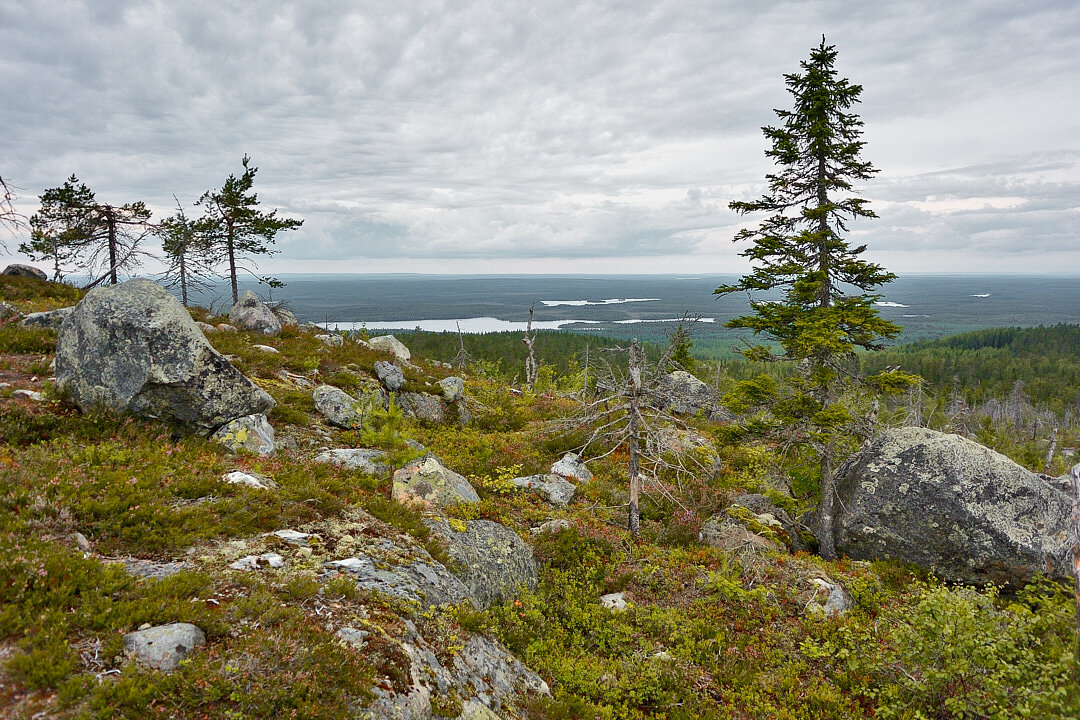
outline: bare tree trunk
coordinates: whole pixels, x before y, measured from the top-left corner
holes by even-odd
[[[187,289],[186,266],[185,260],[186,246],[181,253],[179,259],[180,284],[181,286],[182,303],[186,308],[188,305],[188,294]]]
[[[238,290],[234,240],[234,227],[231,219],[227,224],[227,246],[233,306],[238,302]]]
[[[835,486],[835,469],[833,465],[832,449],[829,445],[822,450],[821,461],[821,501],[819,509],[819,523],[818,534],[820,555],[827,560],[835,560],[837,556],[833,531],[833,521]]]
[[[585,350],[584,376],[581,394],[581,398],[584,399],[588,393],[589,363],[590,359],[589,354],[590,348],[587,343]]]
[[[640,346],[635,338],[631,345],[629,358],[628,397],[628,411],[629,415],[628,432],[629,460],[628,464],[629,484],[628,528],[636,538],[640,533],[640,509],[639,505],[641,490],[640,463],[640,431],[641,427],[640,404],[643,376]]]
[[[456,323],[458,333],[459,343],[459,350],[454,363],[459,369],[463,369],[466,365],[468,355],[465,348],[462,330],[461,331],[460,322]]]
[[[1056,452],[1058,440],[1058,429],[1056,426],[1052,431],[1044,467],[1044,473],[1049,475],[1053,459]]]
[[[114,285],[118,284],[117,271],[118,260],[117,255],[116,218],[114,210],[111,206],[105,206],[104,210],[106,218],[108,230],[109,272],[109,276],[110,284]]]
[[[532,330],[532,326],[535,302],[530,306],[529,313],[529,318],[526,333],[522,340],[528,350],[528,355],[525,365],[525,379],[528,388],[531,392],[534,388],[538,373],[538,367],[536,362],[534,348],[535,334]]]
[[[1070,542],[1071,559],[1074,578],[1074,587],[1077,603],[1077,623],[1076,628],[1077,640],[1076,655],[1080,660],[1080,463],[1072,467],[1070,474],[1074,498],[1071,519],[1072,524]]]

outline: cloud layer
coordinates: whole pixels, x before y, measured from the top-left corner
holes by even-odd
[[[867,156],[882,172],[862,189],[881,218],[856,228],[877,257],[896,270],[957,271],[957,258],[968,258],[966,270],[1079,272],[1080,124],[1080,16],[1070,0],[848,3],[837,0],[797,0],[759,4],[691,0],[606,2],[438,1],[177,2],[65,1],[38,3],[0,0],[0,175],[24,189],[21,210],[33,213],[37,194],[75,172],[104,199],[119,202],[141,199],[167,215],[174,195],[187,204],[237,170],[244,152],[260,167],[256,187],[264,204],[305,220],[304,229],[279,238],[279,257],[260,264],[270,270],[580,272],[641,271],[741,271],[743,264],[730,240],[740,224],[726,203],[756,196],[770,167],[760,130],[789,99],[782,82],[824,34],[839,50],[838,70],[865,88],[860,112],[866,124]]]

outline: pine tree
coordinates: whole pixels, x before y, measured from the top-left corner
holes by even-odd
[[[180,287],[182,304],[188,307],[190,291],[197,289],[203,289],[209,286],[207,280],[211,274],[209,249],[199,234],[197,221],[189,219],[177,199],[177,213],[159,222],[156,231],[162,242],[162,247],[167,265],[162,277],[167,288]]]
[[[70,263],[91,273],[90,288],[107,279],[112,284],[119,283],[119,273],[138,267],[143,253],[138,248],[139,244],[151,230],[150,220],[151,212],[142,201],[119,206],[98,202],[94,193],[73,174],[62,186],[48,189],[40,196],[41,208],[31,219],[31,237],[29,242],[20,244],[20,251],[34,259],[52,259],[54,266],[54,280],[58,280],[67,270],[66,264]]]
[[[196,204],[205,207],[205,216],[199,220],[199,231],[218,261],[227,263],[233,303],[238,301],[238,270],[252,271],[243,265],[246,255],[270,255],[274,252],[269,248],[278,232],[294,229],[302,226],[303,220],[277,218],[277,210],[267,212],[259,211],[257,194],[251,191],[258,168],[250,166],[250,157],[246,155],[241,159],[244,172],[240,177],[231,174],[220,189],[205,192]],[[275,279],[259,277],[260,281],[275,285],[281,285]]]
[[[793,110],[775,110],[781,125],[762,129],[772,148],[765,152],[781,169],[766,176],[768,191],[757,201],[729,203],[739,215],[762,212],[770,214],[758,227],[740,230],[734,241],[753,243],[740,254],[754,262],[753,270],[736,284],[717,288],[718,296],[742,290],[750,295],[751,314],[730,320],[727,327],[747,329],[772,341],[751,346],[742,353],[752,360],[793,360],[799,365],[785,397],[772,397],[772,415],[790,435],[811,447],[820,461],[820,543],[823,556],[836,557],[831,524],[836,467],[842,455],[852,447],[853,432],[867,406],[858,402],[860,389],[892,390],[911,381],[901,373],[884,373],[874,378],[857,378],[856,349],[880,350],[884,340],[895,338],[903,328],[880,317],[872,304],[881,297],[871,292],[897,277],[880,266],[860,259],[866,245],[852,246],[843,236],[852,220],[876,217],[866,200],[850,194],[855,182],[871,179],[877,171],[861,157],[863,121],[849,109],[858,101],[863,88],[837,76],[834,64],[838,52],[823,39],[807,61],[801,62],[802,72],[784,75],[794,102]],[[753,293],[771,293],[767,298],[755,297]]]

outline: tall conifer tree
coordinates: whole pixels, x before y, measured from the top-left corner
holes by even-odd
[[[795,360],[799,366],[785,396],[772,398],[771,414],[786,432],[812,447],[820,461],[820,539],[822,555],[836,557],[832,530],[835,469],[843,453],[852,447],[853,429],[860,419],[850,394],[860,389],[891,389],[910,380],[897,372],[858,380],[855,349],[880,350],[883,340],[895,338],[903,328],[880,317],[872,304],[881,297],[871,292],[897,277],[876,264],[860,259],[866,245],[853,246],[843,237],[851,220],[876,217],[866,201],[851,194],[854,183],[870,179],[877,171],[861,157],[863,121],[849,109],[858,102],[862,87],[837,76],[834,66],[837,52],[823,40],[801,64],[802,72],[784,75],[794,102],[792,110],[775,110],[781,125],[762,129],[772,146],[766,153],[780,169],[766,176],[768,191],[757,201],[729,203],[738,214],[769,213],[758,227],[740,230],[734,241],[752,243],[742,254],[753,262],[753,270],[736,284],[716,288],[718,296],[740,291],[749,293],[752,313],[729,321],[728,327],[748,329],[771,340],[772,344],[754,344],[742,353],[752,360]]]

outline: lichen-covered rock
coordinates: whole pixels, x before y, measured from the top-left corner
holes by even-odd
[[[992,583],[1021,587],[1038,571],[1062,578],[1069,577],[1065,554],[1072,499],[1002,455],[962,437],[920,428],[890,429],[839,470],[833,528],[837,551],[858,559],[896,558],[932,570],[943,579],[977,585]]]
[[[403,411],[406,415],[430,424],[441,424],[445,422],[446,416],[446,411],[440,399],[431,394],[407,392],[399,394],[397,399]]]
[[[385,559],[375,558],[364,555],[327,562],[324,567],[328,573],[342,573],[350,577],[360,589],[377,591],[383,594],[417,602],[426,607],[447,604],[456,604],[467,601],[473,602],[473,597],[467,586],[439,563],[424,552],[415,558],[392,564]]]
[[[728,418],[728,413],[722,408],[716,395],[710,387],[690,373],[680,370],[661,377],[657,387],[650,395],[650,402],[659,409],[668,410],[680,415],[694,415],[700,412],[713,419]]]
[[[388,335],[370,338],[367,342],[370,346],[378,350],[392,353],[399,361],[408,362],[411,357],[411,353],[407,347],[399,341],[392,335]]]
[[[382,450],[363,448],[355,448],[353,449],[332,449],[320,453],[313,459],[317,462],[330,463],[351,469],[358,470],[368,475],[375,476],[382,476],[387,474],[391,466],[385,461],[386,453]]]
[[[41,280],[47,280],[48,276],[45,272],[35,267],[23,264],[15,263],[6,266],[0,274],[12,276],[35,278]]]
[[[196,626],[188,623],[175,623],[129,633],[123,637],[124,649],[140,664],[163,671],[170,671],[176,669],[181,661],[190,655],[196,648],[206,644],[205,634]]]
[[[387,389],[393,392],[400,390],[405,384],[405,379],[401,369],[392,363],[385,361],[376,361],[374,364],[374,369],[378,378]]]
[[[522,541],[514,531],[500,524],[486,520],[429,519],[425,522],[434,532],[447,541],[449,554],[453,561],[453,572],[466,585],[479,608],[486,609],[495,603],[514,597],[520,588],[535,588],[538,581],[538,564],[530,547]]]
[[[205,333],[210,332],[216,332],[219,330],[214,325],[196,320],[195,324],[199,329]]]
[[[314,337],[327,345],[333,347],[342,347],[344,343],[344,338],[339,334],[318,334]]]
[[[593,478],[593,474],[587,467],[585,463],[580,456],[575,453],[568,452],[558,461],[551,466],[550,472],[564,477],[576,480],[580,482],[588,482]]]
[[[75,305],[54,310],[31,313],[27,314],[20,322],[21,325],[27,327],[39,327],[59,331],[63,323],[71,314],[74,310]]]
[[[8,319],[21,317],[22,314],[18,308],[9,303],[0,301],[0,321],[8,320]]]
[[[515,486],[540,495],[551,504],[555,506],[566,506],[573,498],[577,488],[562,476],[553,473],[512,478],[511,481]]]
[[[244,376],[212,348],[185,309],[166,290],[145,279],[133,279],[121,285],[95,288],[88,293],[65,320],[57,338],[56,383],[69,399],[84,410],[130,411],[141,416],[165,420],[184,430],[210,432],[239,417],[266,413],[274,407],[273,399]]]
[[[276,336],[280,334],[282,326],[281,322],[271,309],[258,298],[252,291],[248,290],[243,293],[235,305],[231,308],[228,316],[231,324],[241,329],[270,336]]]
[[[826,576],[809,578],[808,583],[811,589],[811,599],[804,604],[807,614],[818,614],[827,617],[846,615],[854,606],[854,601],[841,585]]]
[[[808,551],[816,544],[816,540],[807,528],[796,521],[781,507],[761,493],[735,495],[731,500],[732,504],[727,510],[706,523],[706,527],[717,526],[722,524],[738,523],[753,533],[769,540],[780,549],[789,550],[793,552]],[[708,544],[713,544],[706,539],[702,539]]]
[[[252,414],[231,421],[220,428],[212,435],[212,439],[224,445],[229,452],[236,453],[243,451],[263,456],[272,455],[275,451],[275,441],[273,428],[263,414]]]
[[[726,515],[721,514],[709,519],[703,524],[698,536],[699,541],[706,545],[720,548],[730,553],[739,553],[764,550],[777,551],[784,548],[777,540],[751,530],[744,524]]]
[[[271,305],[270,309],[278,320],[283,328],[297,326],[298,324],[298,320],[294,313],[293,313],[283,305]]]
[[[479,502],[479,497],[475,490],[465,477],[447,468],[435,456],[429,456],[396,471],[393,478],[393,496],[399,499],[420,499],[438,506],[444,506],[459,502]]]
[[[330,385],[321,385],[313,391],[313,399],[316,410],[322,414],[331,425],[348,429],[359,426],[363,419],[360,403],[357,399],[340,389]]]
[[[442,390],[443,400],[449,403],[458,402],[464,398],[464,382],[461,377],[452,376],[442,379],[437,383]]]

